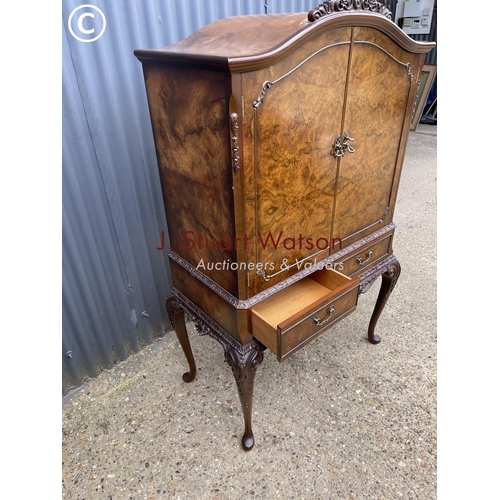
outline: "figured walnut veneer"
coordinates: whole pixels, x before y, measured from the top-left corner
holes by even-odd
[[[386,17],[388,10],[375,0],[331,0],[319,5],[309,13],[241,16],[216,21],[183,40],[166,48],[134,51],[142,62],[171,246],[168,253],[174,286],[166,307],[190,367],[182,380],[192,382],[197,372],[185,324],[185,311],[194,321],[198,331],[219,341],[234,375],[246,425],[241,444],[246,451],[254,446],[251,416],[254,376],[267,347],[281,362],[354,311],[360,294],[366,292],[380,275],[383,283],[368,328],[368,340],[375,344],[381,341],[374,328],[398,279],[401,267],[392,253],[395,203],[421,66],[432,44],[413,41]]]

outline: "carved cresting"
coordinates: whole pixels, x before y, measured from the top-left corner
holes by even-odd
[[[390,10],[378,1],[372,0],[330,0],[323,3],[308,13],[308,20],[312,22],[325,16],[333,14],[337,12],[357,10],[367,10],[367,11],[379,13],[389,19],[392,19],[392,14]]]

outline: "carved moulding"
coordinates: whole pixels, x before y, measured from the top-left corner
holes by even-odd
[[[171,259],[206,286],[234,307],[238,309],[248,309],[256,304],[290,285],[295,282],[301,280],[314,272],[319,268],[340,260],[344,257],[395,229],[396,225],[392,222],[378,230],[320,261],[313,266],[307,268],[305,267],[300,271],[263,291],[245,300],[239,300],[201,272],[173,251],[168,252],[169,259]]]
[[[267,348],[255,339],[243,346],[228,333],[217,323],[174,287],[171,293],[177,300],[179,305],[189,316],[194,323],[197,333],[201,336],[207,335],[212,338],[218,341],[224,348],[227,362],[231,365],[230,361],[227,358],[229,350],[234,350],[236,354],[245,357],[252,351],[256,349],[263,351]],[[234,355],[231,361],[233,361]]]
[[[318,54],[330,48],[345,45],[350,45],[351,42],[338,42],[325,46],[313,53],[285,74],[281,76],[273,81],[267,80],[262,83],[260,95],[253,101],[254,112],[262,105],[266,96],[266,92],[279,82],[287,77]],[[397,63],[406,69],[409,81],[412,82],[414,78],[411,69],[411,64],[408,62],[403,62],[394,57],[392,54],[382,47],[375,43],[369,41],[357,40],[353,43],[359,45],[361,44],[375,47],[383,52]],[[345,135],[344,133],[344,141],[343,145],[345,149],[352,148],[349,152],[354,152],[354,150],[351,146],[347,144],[347,140],[355,140]],[[233,132],[233,120],[238,118],[237,114],[233,113],[231,116],[231,129]],[[340,145],[340,135],[339,138],[339,151],[346,152]],[[336,158],[339,156],[343,156],[343,154],[336,155],[331,153]],[[257,127],[257,123],[255,119],[255,127]],[[234,140],[234,133],[233,135],[233,142]]]
[[[273,81],[265,80],[261,86],[261,93],[259,97],[253,101],[253,107],[256,111],[264,101],[265,96],[267,91],[274,85],[287,77],[311,59],[322,52],[333,47],[345,45],[349,45],[351,42],[338,42],[336,43],[330,44],[323,47],[312,54],[302,61],[296,66],[286,73]]]
[[[392,12],[380,2],[373,0],[330,0],[323,3],[308,13],[308,20],[312,22],[325,16],[333,14],[337,12],[350,11],[357,11],[361,10],[379,13],[391,20],[392,18]]]
[[[242,446],[245,451],[251,450],[254,445],[254,437],[252,429],[252,411],[253,389],[256,370],[263,361],[265,346],[255,339],[244,345],[238,342],[219,325],[181,293],[174,288],[170,299],[177,301],[176,307],[184,310],[191,318],[199,335],[206,335],[218,341],[223,347],[225,360],[231,368],[236,384],[244,418],[245,428],[242,440]],[[193,356],[189,348],[189,358]]]
[[[395,286],[400,272],[400,267],[395,255],[391,255],[365,272],[359,275],[360,282],[359,293],[366,293],[371,287],[378,277],[385,273],[389,273],[393,279],[389,293],[391,293]]]

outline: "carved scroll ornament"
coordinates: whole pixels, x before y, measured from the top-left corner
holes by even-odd
[[[392,12],[380,2],[373,0],[330,0],[323,3],[308,13],[308,20],[312,22],[325,16],[333,14],[337,12],[358,10],[362,10],[379,13],[389,19],[392,19]]]

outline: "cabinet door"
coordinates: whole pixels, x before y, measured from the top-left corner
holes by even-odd
[[[245,169],[247,178],[253,181],[247,187],[246,225],[251,241],[248,251],[248,261],[269,266],[263,270],[249,272],[250,292],[256,293],[263,290],[329,254],[332,238],[333,211],[337,160],[330,154],[336,134],[341,130],[349,54],[350,32],[346,29],[324,35],[327,39],[314,41],[315,46],[296,52],[275,66],[245,76],[243,84],[246,93],[254,96],[250,129],[245,151],[245,161],[252,164]]]
[[[415,58],[403,50],[381,33],[372,29],[356,28],[352,50],[343,133],[353,140],[346,139],[354,151],[346,151],[340,162],[340,166],[334,218],[334,235],[341,239],[345,246],[389,222],[394,197],[393,190],[397,189],[398,170],[402,159],[402,136],[408,116],[412,86],[411,66],[407,64]]]

